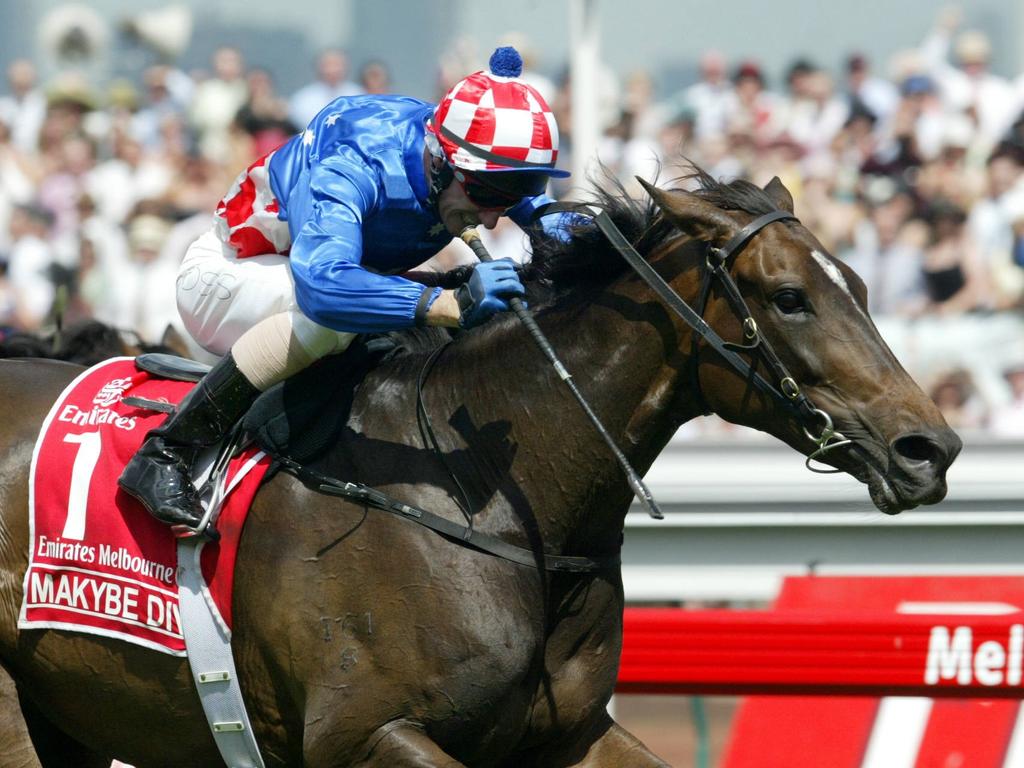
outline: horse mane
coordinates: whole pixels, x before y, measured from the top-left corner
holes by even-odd
[[[532,256],[525,268],[524,276],[528,282],[537,282],[553,289],[555,300],[568,290],[603,286],[626,271],[628,265],[600,231],[589,223],[570,227],[570,236],[566,241],[545,236],[539,225],[528,229]],[[604,211],[640,253],[646,253],[651,247],[677,234],[677,229],[662,216],[650,197],[643,201],[631,197],[617,179],[606,172],[603,185],[595,185],[596,193],[586,202]]]
[[[596,227],[585,224],[571,227],[569,239],[562,241],[546,236],[538,225],[527,228],[533,257],[524,266],[522,275],[528,291],[527,300],[531,307],[536,308],[582,299],[626,272],[629,268],[627,263]],[[640,254],[646,254],[655,246],[681,235],[680,231],[663,216],[652,199],[638,200],[630,196],[621,183],[605,169],[588,203],[604,210]],[[748,181],[740,179],[721,183],[695,164],[687,163],[688,172],[673,180],[671,189],[695,195],[723,210],[741,211],[757,216],[776,210],[777,206],[763,189]],[[397,346],[390,357],[428,353],[460,332],[437,328],[421,328],[388,334]],[[500,318],[488,324],[487,329],[495,329],[505,324]]]
[[[627,263],[596,227],[583,225],[572,229],[572,237],[565,242],[546,237],[537,228],[529,232],[533,256],[526,270],[526,277],[548,282],[560,294],[568,289],[604,285],[627,270]],[[618,180],[606,173],[603,185],[598,185],[592,204],[604,210],[639,253],[645,254],[654,246],[681,233],[661,213],[650,198],[644,203],[631,198]],[[776,210],[777,206],[763,189],[748,181],[740,179],[729,182],[719,182],[698,166],[688,163],[689,172],[674,180],[671,191],[683,191],[701,198],[721,209],[745,212],[756,216]]]

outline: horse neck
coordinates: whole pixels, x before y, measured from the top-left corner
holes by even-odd
[[[508,317],[490,333],[464,339],[444,365],[452,409],[471,391],[480,413],[475,422],[507,422],[516,453],[513,469],[546,544],[555,550],[581,552],[605,551],[617,545],[632,495],[617,461],[566,387],[516,319]],[[622,278],[586,299],[579,298],[539,312],[536,318],[575,382],[638,473],[645,473],[681,423],[701,412],[688,387],[689,330],[678,327],[640,281]],[[697,290],[693,287],[684,298],[691,301]]]

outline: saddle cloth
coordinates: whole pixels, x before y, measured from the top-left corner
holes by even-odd
[[[176,541],[170,528],[152,518],[136,500],[116,487],[118,476],[149,430],[160,425],[167,415],[124,404],[127,395],[176,405],[194,384],[162,379],[137,369],[132,358],[116,358],[87,369],[66,388],[43,423],[32,458],[30,477],[30,550],[19,623],[19,629],[56,628],[118,638],[155,650],[184,657],[185,647],[179,620]],[[231,625],[230,603],[235,557],[246,513],[271,461],[257,448],[249,448],[233,458],[226,469],[227,494],[217,524],[221,541],[202,544],[201,560],[210,598],[228,631]]]

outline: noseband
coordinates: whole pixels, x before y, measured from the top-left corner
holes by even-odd
[[[707,246],[704,263],[702,282],[696,309],[687,304],[633,247],[605,211],[590,208],[595,223],[612,245],[637,273],[694,332],[691,357],[694,388],[707,414],[711,412],[701,391],[698,373],[698,349],[701,339],[709,345],[753,387],[770,397],[797,421],[806,437],[817,447],[807,457],[805,464],[812,472],[833,473],[843,470],[817,468],[810,463],[829,451],[853,443],[834,428],[831,417],[813,404],[800,388],[759,328],[729,271],[734,259],[760,231],[774,222],[787,220],[800,221],[791,213],[775,210],[754,219],[738,232],[722,247]],[[743,329],[744,344],[724,341],[702,318],[716,280]],[[769,379],[756,370],[759,359],[767,367]],[[740,354],[750,354],[751,363]]]

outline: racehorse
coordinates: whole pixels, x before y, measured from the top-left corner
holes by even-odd
[[[615,684],[622,636],[623,589],[618,565],[579,574],[545,570],[545,555],[615,559],[632,494],[617,463],[513,316],[454,338],[420,330],[399,336],[405,348],[365,375],[337,443],[316,465],[322,472],[366,484],[455,521],[463,519],[456,498],[469,506],[475,529],[532,551],[536,564],[515,563],[448,540],[404,519],[316,492],[285,471],[277,474],[258,492],[243,536],[235,577],[233,650],[254,731],[268,766],[665,766],[605,710]],[[781,390],[799,389],[849,441],[819,457],[865,482],[877,507],[888,514],[941,500],[960,441],[884,344],[867,314],[864,284],[794,219],[773,212],[792,213],[793,200],[777,178],[762,189],[746,182],[717,183],[698,170],[696,192],[649,190],[651,202],[641,205],[612,190],[598,201],[639,253],[718,334],[739,344],[761,336],[791,378]],[[106,766],[114,757],[142,767],[220,765],[185,661],[105,638],[54,630],[18,632],[16,624],[27,557],[27,476],[32,447],[46,410],[79,369],[59,362],[8,362],[0,371],[0,658],[18,692],[5,703],[23,716],[3,726],[5,743],[26,754],[26,725],[43,766]],[[710,410],[733,422],[765,430],[807,455],[817,449],[816,432],[785,406],[788,395],[758,387],[665,306],[594,227],[579,226],[567,242],[533,242],[531,311],[630,462],[645,472],[681,424]],[[702,277],[725,247],[724,266],[753,317],[739,318],[726,288],[716,282],[700,298]],[[416,427],[418,398],[432,422],[442,462]],[[745,357],[768,378],[774,369],[749,342]]]
[[[173,353],[180,355],[188,355],[188,346],[174,328],[168,324],[159,344],[148,344],[132,332],[122,331],[95,320],[82,320],[57,333],[45,336],[21,332],[14,332],[7,335],[0,334],[0,358],[13,358],[36,357],[61,360],[88,366],[116,356],[131,356],[151,352]]]

